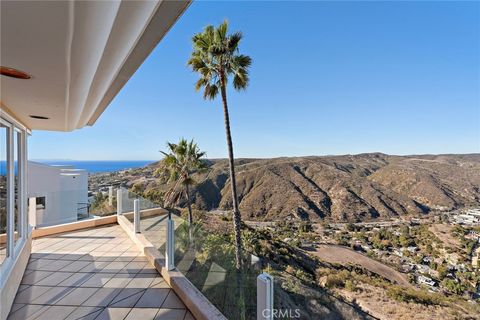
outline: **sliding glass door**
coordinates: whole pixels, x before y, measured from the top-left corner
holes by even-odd
[[[7,183],[7,139],[9,135],[9,131],[10,127],[1,122],[0,123],[0,266],[5,259],[7,255],[7,202],[8,198]]]
[[[27,220],[26,191],[25,187],[26,183],[26,131],[12,121],[5,119],[0,117],[0,269],[9,260],[14,260],[25,237],[27,228],[26,224]]]

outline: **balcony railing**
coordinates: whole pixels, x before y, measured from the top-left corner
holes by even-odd
[[[338,298],[306,277],[302,277],[302,273],[294,268],[286,268],[286,264],[277,253],[278,259],[270,259],[244,247],[243,254],[243,264],[241,269],[237,270],[235,263],[235,244],[230,236],[209,231],[199,222],[190,227],[188,222],[177,215],[159,214],[147,216],[141,216],[141,233],[163,254],[172,243],[168,242],[167,229],[167,223],[170,218],[174,225],[173,237],[174,255],[174,267],[179,271],[216,307],[229,319],[258,319],[289,318],[310,319],[331,318],[332,314],[350,319],[376,319],[364,312],[356,305]],[[266,308],[268,304],[259,296],[265,294],[259,287],[262,277],[266,274],[271,275],[273,280],[273,304],[270,309]],[[252,239],[244,239],[244,243],[251,241],[256,242]],[[275,312],[273,317],[268,316]]]

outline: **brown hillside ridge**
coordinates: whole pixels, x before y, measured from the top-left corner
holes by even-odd
[[[396,218],[400,216],[426,214],[432,211],[446,211],[460,208],[480,205],[480,154],[394,156],[378,153],[356,155],[299,157],[264,159],[237,159],[237,181],[241,212],[245,220],[268,221],[286,219],[307,219],[318,222],[324,218],[334,221],[366,221],[376,219]],[[209,170],[205,173],[194,175],[198,183],[192,190],[193,202],[198,209],[211,210],[215,209],[226,210],[231,208],[231,198],[228,181],[228,160],[209,160]],[[160,181],[140,182],[145,180],[131,181],[131,185],[139,181],[144,191],[155,188],[165,191],[172,187]],[[158,164],[141,169],[145,171],[152,171],[159,165]],[[185,205],[180,199],[179,206]]]

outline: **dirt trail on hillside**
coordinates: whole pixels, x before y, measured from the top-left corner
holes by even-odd
[[[349,263],[358,265],[391,281],[400,284],[400,285],[411,286],[406,275],[384,264],[352,250],[338,245],[319,245],[316,249],[316,251],[310,253],[328,262],[341,264],[345,264]]]

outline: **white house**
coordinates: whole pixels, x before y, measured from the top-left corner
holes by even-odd
[[[432,279],[428,277],[422,276],[421,275],[417,277],[417,282],[420,284],[424,284],[432,287],[436,285],[436,282]]]
[[[31,220],[35,219],[35,225],[40,227],[76,221],[78,220],[80,214],[85,212],[85,208],[88,202],[88,175],[86,170],[79,169],[75,169],[71,166],[52,166],[35,162],[29,161],[28,166],[29,175],[27,180],[28,198],[36,198],[35,203],[30,205],[36,208],[31,215]]]

